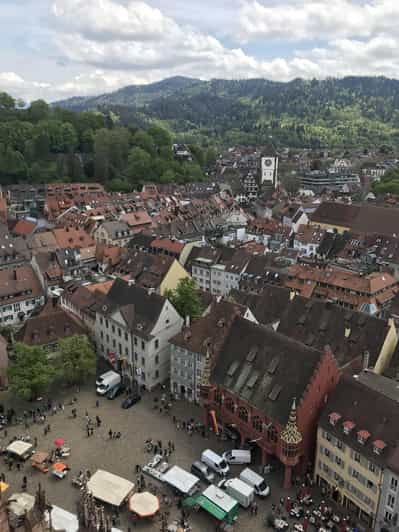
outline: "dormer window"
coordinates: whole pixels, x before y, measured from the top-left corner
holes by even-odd
[[[343,424],[343,430],[346,435],[350,434],[350,433],[353,429],[355,427],[355,423],[351,421],[345,421]]]
[[[358,430],[357,436],[358,442],[362,444],[363,445],[366,443],[370,436],[370,434],[368,431],[364,430],[360,430],[359,432]]]
[[[333,412],[329,414],[329,421],[332,426],[335,426],[341,418],[342,417],[339,413],[335,412]]]
[[[375,440],[373,443],[373,452],[376,454],[380,455],[386,447],[387,445],[384,441],[380,440]]]

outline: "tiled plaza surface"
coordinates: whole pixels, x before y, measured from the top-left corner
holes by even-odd
[[[100,405],[96,408],[96,397],[94,383],[78,392],[74,389],[58,393],[53,400],[65,404],[65,410],[49,416],[47,420],[51,427],[50,433],[44,436],[43,425],[33,424],[26,430],[22,424],[8,428],[7,438],[0,432],[0,444],[3,448],[14,435],[29,435],[38,440],[37,450],[50,451],[54,446],[54,440],[61,436],[71,449],[71,455],[66,461],[72,469],[66,479],[60,480],[32,469],[28,460],[19,472],[15,467],[11,472],[1,459],[0,471],[5,473],[7,482],[11,485],[7,495],[20,491],[23,475],[28,476],[28,492],[34,493],[39,481],[46,492],[49,502],[75,513],[79,490],[71,484],[71,478],[81,470],[88,470],[92,473],[101,468],[135,482],[136,478],[135,465],[147,463],[153,457],[144,450],[144,441],[149,438],[160,440],[165,444],[170,440],[175,443],[175,451],[169,459],[169,463],[179,465],[189,470],[192,462],[200,457],[201,451],[208,448],[221,452],[232,446],[231,442],[220,441],[212,433],[207,439],[197,432],[191,436],[183,429],[178,430],[172,420],[173,415],[182,422],[192,418],[201,422],[201,409],[182,401],[175,401],[169,414],[161,413],[154,406],[154,397],[160,397],[161,393],[145,393],[140,403],[127,410],[121,408],[123,396],[111,401],[104,398],[99,399]],[[235,530],[246,531],[265,530],[265,516],[270,511],[272,503],[277,503],[282,495],[288,494],[281,489],[281,474],[275,473],[266,478],[273,494],[265,500],[256,497],[258,505],[258,516],[253,516],[249,510],[240,509]],[[194,531],[214,531],[217,525],[210,516],[201,511],[191,513],[188,520]],[[7,394],[3,393],[0,397],[0,402],[6,409],[12,405],[20,414],[25,409],[36,408],[44,403],[14,403]],[[85,416],[87,412],[94,421],[97,414],[102,420],[101,428],[95,428],[93,436],[87,437]],[[152,521],[139,521],[133,530],[160,531],[159,518]],[[119,528],[126,532],[133,526],[128,511],[125,507],[121,512]],[[181,514],[174,503],[171,507],[162,505],[161,511],[170,511],[169,523]],[[122,438],[115,440],[109,440],[109,429],[121,432]],[[171,498],[171,491],[165,486],[157,484],[161,492]],[[232,466],[230,476],[238,476],[241,466]],[[77,408],[77,418],[73,419],[71,412],[72,408]],[[77,398],[76,406],[69,405],[73,396]],[[157,483],[145,475],[146,481]]]

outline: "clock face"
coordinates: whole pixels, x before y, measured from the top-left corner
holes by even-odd
[[[270,159],[266,159],[265,161],[265,165],[267,166],[271,166],[272,164],[272,160]]]

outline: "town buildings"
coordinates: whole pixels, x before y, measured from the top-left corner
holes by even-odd
[[[211,348],[213,354],[220,349],[234,321],[235,316],[240,315],[251,321],[256,321],[251,311],[244,306],[223,300],[213,304],[208,314],[187,326],[176,336],[170,340],[171,352],[170,389],[177,397],[185,398],[189,401],[200,402],[202,380],[207,357]]]
[[[363,523],[375,530],[381,530],[377,526],[395,531],[399,506],[398,495],[398,478],[399,468],[397,448],[398,390],[395,382],[368,371],[356,377],[342,377],[334,392],[330,396],[319,422],[317,436],[317,447],[315,465],[315,479],[318,484],[329,489],[334,500],[358,515],[359,523]]]
[[[290,487],[293,470],[304,472],[312,461],[319,414],[329,394],[335,387],[339,378],[339,370],[333,354],[328,347],[321,351],[307,346],[239,316],[235,320],[220,351],[212,359],[212,345],[209,346],[209,380],[204,378],[202,388],[206,424],[212,411],[221,426],[230,425],[240,434],[241,446],[247,441],[256,442],[262,464],[267,463],[271,456],[276,457],[285,467],[284,487]],[[286,439],[289,435],[294,436],[294,440]]]
[[[168,378],[170,369],[170,352],[169,339],[175,336],[180,330],[183,324],[183,320],[168,300],[154,292],[129,283],[118,278],[102,301],[98,303],[96,310],[96,318],[94,332],[98,355],[104,358],[116,369],[122,372],[124,377],[131,385],[136,382],[140,386],[150,390],[162,383]]]
[[[358,310],[373,315],[381,315],[394,298],[398,288],[398,283],[390,273],[374,272],[368,275],[363,275],[333,267],[322,268],[306,265],[297,264],[290,267],[287,272],[288,278],[284,285],[303,297],[313,297],[330,300],[336,304],[351,310]]]
[[[38,278],[34,271],[30,265],[25,265],[10,269],[0,270],[0,323],[6,325],[16,325],[20,324],[29,317],[33,310],[43,305],[45,301],[45,295]]]

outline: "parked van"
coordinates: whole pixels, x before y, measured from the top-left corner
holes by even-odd
[[[237,478],[233,478],[225,481],[224,487],[227,493],[236,500],[237,500],[242,507],[247,508],[251,505],[254,500],[255,493],[254,488],[241,480]]]
[[[120,385],[121,381],[121,375],[114,371],[111,370],[101,375],[96,381],[97,394],[104,395],[108,392],[113,388]]]
[[[233,449],[235,450],[230,450],[223,453],[223,457],[229,465],[230,464],[250,464],[251,462],[251,451],[249,450]]]
[[[209,469],[207,465],[206,465],[200,461],[196,461],[192,464],[191,469],[191,473],[206,482],[211,483],[213,482],[214,478],[214,473]]]
[[[240,473],[239,478],[244,482],[250,486],[254,488],[255,492],[258,496],[265,497],[270,494],[270,487],[266,483],[262,476],[259,475],[251,469],[247,468]]]
[[[225,460],[221,456],[209,449],[206,450],[201,453],[201,461],[218,474],[223,476],[227,475],[229,471],[229,467]]]

